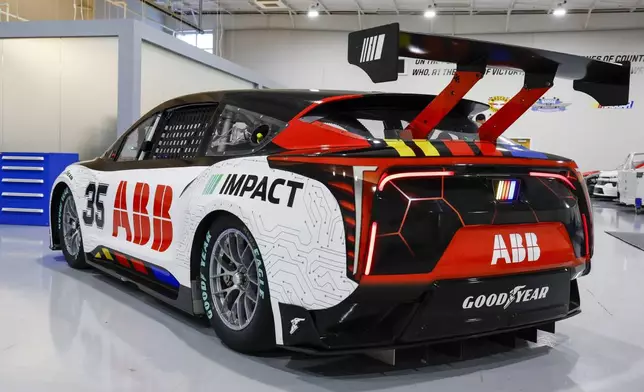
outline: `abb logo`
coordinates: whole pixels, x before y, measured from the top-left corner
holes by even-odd
[[[506,264],[517,263],[523,262],[527,258],[528,261],[535,261],[539,259],[540,255],[540,248],[538,244],[536,234],[532,233],[525,233],[525,247],[524,244],[524,238],[519,234],[509,234],[509,238],[511,249],[511,258],[502,234],[495,235],[494,240],[494,246],[491,265],[496,265],[499,259],[503,259]]]
[[[134,187],[133,210],[133,227],[130,223],[127,202],[127,181],[121,181],[118,186],[114,203],[113,228],[113,237],[119,237],[119,228],[124,228],[127,241],[140,245],[146,245],[152,236],[153,241],[151,247],[155,251],[162,252],[166,251],[172,242],[173,236],[173,227],[169,212],[173,198],[173,192],[171,187],[164,185],[157,185],[155,189],[151,215],[149,214],[150,186],[146,183],[137,182]]]

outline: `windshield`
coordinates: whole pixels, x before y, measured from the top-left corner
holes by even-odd
[[[306,114],[301,120],[307,122],[318,122],[370,139],[401,139],[401,133],[418,114],[430,103],[434,96],[396,94],[392,95],[382,94],[347,100],[332,102],[322,105]],[[478,129],[479,125],[472,119],[476,114],[487,109],[487,105],[471,101],[462,100],[456,106],[428,135],[428,140],[456,140],[479,141]],[[506,138],[499,138],[502,144],[517,144]]]

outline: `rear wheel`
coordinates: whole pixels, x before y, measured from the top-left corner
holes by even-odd
[[[272,349],[275,345],[273,319],[264,265],[257,245],[250,232],[243,223],[233,216],[225,216],[216,220],[207,233],[202,246],[200,269],[200,285],[206,315],[222,342],[236,351],[245,352],[256,352]]]
[[[70,191],[67,187],[63,192],[59,203],[58,224],[59,241],[61,245],[62,251],[69,266],[76,269],[85,269],[90,267],[86,262],[83,247],[80,222],[74,200]]]

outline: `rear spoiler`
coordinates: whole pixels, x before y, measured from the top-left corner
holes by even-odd
[[[395,23],[355,32],[349,34],[348,61],[364,70],[375,84],[398,80],[398,57],[405,57],[451,63],[456,63],[456,72],[451,82],[408,126],[414,138],[424,138],[456,104],[485,74],[486,67],[519,69],[525,72],[524,88],[478,129],[481,140],[494,141],[551,87],[555,77],[574,80],[573,89],[590,95],[602,106],[626,105],[629,101],[630,62],[610,63],[579,56],[545,50],[455,37],[404,32],[400,31],[399,24]]]

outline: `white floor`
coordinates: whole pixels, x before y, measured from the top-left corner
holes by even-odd
[[[593,273],[581,280],[582,314],[558,324],[556,335],[542,334],[538,344],[525,344],[511,351],[489,342],[473,344],[465,361],[436,356],[421,362],[416,359],[392,369],[365,357],[309,358],[280,352],[264,357],[251,357],[237,354],[225,348],[204,324],[169,308],[115,280],[94,272],[78,272],[67,267],[60,252],[48,251],[47,228],[0,226],[0,391],[84,391],[284,391],[493,391],[497,392],[596,391],[644,391],[644,252],[605,234],[604,230],[643,231],[644,217],[625,210],[603,207],[595,207],[596,239]]]

